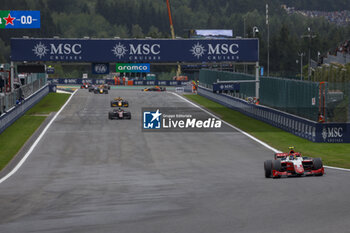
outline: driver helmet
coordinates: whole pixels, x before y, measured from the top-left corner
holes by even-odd
[[[294,146],[290,146],[292,147],[289,147],[290,152],[288,153],[290,154],[294,154],[295,153],[294,148]]]

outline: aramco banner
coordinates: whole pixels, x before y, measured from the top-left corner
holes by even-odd
[[[98,63],[111,62],[161,63],[162,62],[257,62],[259,58],[259,50],[258,39],[178,39],[174,40],[168,39],[59,39],[11,38],[11,61],[52,61],[75,62],[94,62]]]
[[[148,63],[129,63],[131,64],[125,63],[117,63],[116,66],[116,72],[123,73],[149,73],[150,71],[150,64]]]

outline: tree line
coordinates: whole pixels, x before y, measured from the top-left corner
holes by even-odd
[[[310,46],[311,58],[317,61],[318,51],[323,55],[343,41],[350,38],[350,26],[340,27],[330,23],[321,18],[309,18],[299,15],[287,15],[281,7],[284,3],[297,8],[319,10],[323,9],[334,10],[341,10],[350,9],[349,5],[344,0],[326,1],[276,0],[263,1],[255,0],[171,0],[171,5],[176,35],[184,38],[188,37],[188,29],[232,29],[235,36],[252,37],[252,30],[255,25],[259,28],[258,36],[260,40],[260,62],[263,66],[267,67],[267,30],[265,10],[265,4],[269,3],[270,53],[270,73],[277,75],[295,75],[300,69],[300,65],[295,61],[300,60],[298,53],[307,53]],[[165,0],[120,0],[116,1],[108,0],[15,0],[3,0],[2,9],[19,10],[40,10],[42,19],[41,29],[31,29],[8,30],[4,29],[0,31],[0,62],[9,61],[10,49],[10,38],[26,36],[35,37],[48,37],[59,36],[63,38],[78,38],[86,36],[97,38],[142,38],[146,37],[161,38],[170,38],[169,23]],[[308,33],[308,26],[316,37],[311,40],[301,38],[301,36]]]

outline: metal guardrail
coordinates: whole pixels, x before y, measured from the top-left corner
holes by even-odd
[[[0,117],[0,133],[1,133],[19,118],[28,110],[41,100],[44,97],[49,93],[49,86],[47,83],[45,86],[38,90],[33,94],[27,97],[22,103],[15,106],[10,109],[4,114],[3,113]]]
[[[14,90],[14,92],[10,93],[0,93],[0,112],[2,112],[5,110],[7,111],[16,105],[17,100],[19,100],[22,95],[24,99],[28,97],[37,91],[41,88],[46,84],[45,78],[40,78],[29,84],[22,86],[19,88]]]
[[[313,142],[342,143],[350,143],[350,124],[346,123],[319,123],[274,109],[265,106],[250,104],[246,101],[227,94],[216,94],[210,89],[203,87],[198,87],[198,94],[203,96],[213,101],[240,112],[251,117],[269,124],[300,137],[304,138]]]

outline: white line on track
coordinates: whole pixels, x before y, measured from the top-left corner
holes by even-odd
[[[30,148],[25,155],[15,167],[5,176],[1,179],[0,180],[0,184],[7,180],[9,178],[19,170],[19,169],[24,163],[30,155],[42,138],[54,121],[63,110],[70,101],[77,91],[78,89],[74,91],[74,92],[69,98],[66,102],[61,108],[55,115],[41,133]]]
[[[325,168],[337,170],[350,172],[350,169],[336,167],[328,166],[324,165]]]
[[[220,119],[223,123],[245,135],[255,141],[267,148],[271,150],[275,153],[279,153],[282,152],[270,146],[264,142],[258,139],[244,131],[236,127],[221,119]],[[216,118],[217,118],[217,116],[196,104],[192,102],[178,94],[173,92],[171,92],[172,94],[198,108],[212,116]],[[324,166],[325,168],[337,170],[350,172],[350,169],[341,168],[329,166]]]

